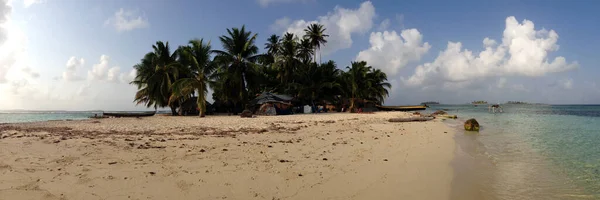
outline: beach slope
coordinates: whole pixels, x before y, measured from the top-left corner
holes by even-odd
[[[407,117],[410,113],[396,112],[382,112],[374,114],[320,114],[242,118],[231,116],[211,116],[206,118],[157,116],[145,118],[130,118],[75,121],[59,121],[0,125],[0,199],[270,199],[449,199],[453,172],[450,163],[454,156],[455,144],[452,130],[439,121],[400,123],[389,123],[388,119],[394,117]]]

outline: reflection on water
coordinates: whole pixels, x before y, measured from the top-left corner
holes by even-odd
[[[454,163],[457,168],[473,168],[468,172],[457,170],[458,175],[463,177],[462,180],[471,183],[471,189],[476,188],[477,192],[470,192],[479,195],[479,199],[600,199],[600,134],[600,106],[546,106],[524,105],[504,105],[504,113],[494,114],[488,113],[485,106],[476,107],[472,106],[447,106],[441,105],[430,108],[431,113],[437,109],[448,109],[451,114],[457,114],[464,121],[468,117],[476,118],[482,126],[480,134],[458,134],[456,139],[464,156],[458,156],[457,162],[462,162],[468,164]],[[460,120],[446,120],[449,125],[457,127],[462,132],[462,125]]]

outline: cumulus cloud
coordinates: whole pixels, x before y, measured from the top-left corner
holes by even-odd
[[[22,69],[22,72],[26,74],[30,77],[36,79],[34,78],[39,78],[40,74],[38,72],[34,71],[33,70],[33,69],[29,67],[26,67]]]
[[[398,71],[404,67],[410,62],[415,61],[419,61],[424,54],[427,53],[431,46],[427,42],[423,43],[423,35],[416,29],[408,29],[402,31],[399,36],[395,31],[372,32],[369,40],[371,47],[358,53],[355,59],[359,61],[363,60],[370,64],[370,65],[380,69],[385,72],[390,76],[396,75]]]
[[[124,83],[129,83],[134,80],[137,74],[137,73],[136,69],[132,69],[129,73],[121,73],[120,77],[120,81]]]
[[[299,36],[304,35],[304,30],[309,24],[318,23],[324,25],[327,34],[331,36],[327,38],[328,41],[322,49],[322,53],[325,54],[331,53],[341,49],[350,48],[353,42],[352,37],[353,34],[358,34],[365,33],[371,29],[373,25],[373,20],[376,16],[374,6],[369,0],[360,4],[360,7],[356,9],[349,9],[336,6],[333,11],[324,16],[320,16],[315,20],[311,21],[301,20],[296,20],[292,22],[284,18],[276,20],[275,24],[271,26],[273,28],[284,33],[289,32]]]
[[[378,30],[383,31],[388,30],[389,26],[390,28],[390,23],[391,23],[389,19],[384,19],[379,25]]]
[[[43,0],[23,0],[24,6],[26,8],[27,8],[35,4],[43,3],[45,1]]]
[[[8,32],[6,25],[10,14],[12,10],[11,6],[8,4],[7,0],[0,0],[0,83],[7,83],[6,76],[8,71],[14,63],[14,55],[2,55],[6,49],[4,44],[7,38]]]
[[[93,65],[92,69],[88,71],[88,80],[101,80],[99,81],[105,80],[113,82],[118,82],[119,80],[119,76],[120,68],[117,66],[109,67],[110,57],[106,55],[101,55],[99,63]]]
[[[105,25],[109,25],[113,26],[116,30],[120,32],[125,31],[132,31],[130,30],[145,28],[149,27],[149,23],[146,17],[138,15],[138,12],[130,10],[125,10],[121,7],[113,16],[105,21]]]
[[[573,88],[573,79],[569,78],[566,78],[564,79],[559,80],[554,84],[553,85],[560,88],[569,90]]]
[[[499,44],[494,40],[486,38],[483,41],[484,50],[477,54],[467,49],[463,50],[461,42],[449,42],[446,49],[440,53],[436,59],[432,62],[417,66],[413,75],[408,78],[402,78],[403,83],[410,86],[418,86],[439,85],[449,82],[469,82],[478,79],[482,79],[487,77],[511,75],[516,76],[537,77],[552,73],[562,72],[576,69],[578,66],[577,62],[568,63],[564,57],[559,56],[552,59],[548,57],[548,53],[558,50],[558,46],[556,43],[558,39],[558,34],[553,30],[536,30],[532,21],[524,20],[521,24],[513,16],[506,18],[506,25],[503,36],[502,43]]]
[[[284,18],[277,19],[274,23],[270,25],[270,28],[271,30],[276,32],[277,31],[286,30],[288,26],[290,26],[292,22],[290,18],[286,17],[282,17]]]
[[[79,59],[74,56],[73,56],[71,57],[70,57],[66,64],[66,69],[62,74],[62,80],[69,81],[78,81],[83,80],[83,78],[77,74],[78,69],[82,68],[85,63],[85,61],[83,58],[79,58]]]

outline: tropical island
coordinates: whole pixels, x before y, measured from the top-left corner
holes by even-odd
[[[194,112],[202,117],[213,112],[226,112],[234,114],[251,112],[250,119],[237,116],[216,115],[203,118],[148,114],[112,113],[122,117],[6,124],[0,124],[0,144],[6,151],[0,151],[0,171],[4,169],[1,196],[7,199],[38,199],[43,196],[52,199],[105,199],[130,197],[136,199],[261,199],[394,199],[400,196],[409,196],[418,199],[446,199],[450,196],[454,176],[451,163],[455,154],[454,128],[447,126],[430,115],[424,116],[417,112],[371,112],[373,107],[394,111],[405,108],[394,106],[381,106],[391,86],[385,73],[363,61],[353,62],[342,71],[334,61],[320,62],[319,50],[328,40],[323,25],[313,24],[306,28],[304,37],[288,33],[281,37],[273,34],[264,44],[265,53],[259,53],[255,34],[243,27],[228,29],[226,34],[220,37],[221,49],[213,49],[212,44],[201,39],[191,40],[188,45],[178,47],[172,51],[168,42],[158,41],[135,67],[137,74],[131,84],[138,87],[133,102],[155,109],[169,107],[172,115],[183,115]],[[266,113],[288,112],[297,105],[304,105],[304,109],[319,111],[323,109],[352,112],[341,113],[274,116],[252,116],[252,112],[260,110],[267,104],[274,104],[278,107],[266,107]],[[213,105],[207,102],[209,89],[213,91]],[[410,110],[425,109],[425,106],[411,106]],[[353,193],[340,188],[353,188]],[[436,192],[424,192],[424,188]],[[418,174],[415,170],[428,172]]]
[[[353,62],[343,70],[333,61],[320,62],[320,48],[326,44],[329,35],[325,34],[326,28],[320,24],[312,24],[304,29],[305,35],[296,35],[289,32],[282,36],[271,35],[263,46],[266,53],[261,53],[256,41],[257,35],[244,27],[227,29],[226,34],[219,37],[221,49],[215,49],[210,42],[199,39],[190,40],[188,45],[178,47],[173,51],[168,42],[158,41],[152,47],[152,51],[143,56],[139,64],[134,66],[137,72],[135,79],[131,83],[139,88],[133,100],[138,104],[156,108],[170,107],[172,115],[182,114],[180,107],[190,100],[195,100],[199,116],[203,117],[209,111],[218,110],[236,114],[246,110],[256,110],[256,106],[250,102],[262,93],[286,94],[292,97],[295,105],[312,105],[314,110],[317,106],[333,105],[338,111],[346,110],[353,112],[360,111],[360,107],[366,103],[381,105],[388,95],[391,84],[387,82],[387,75],[378,68],[370,66],[364,61]],[[214,106],[208,106],[207,95],[209,88],[213,91]]]
[[[489,102],[480,100],[478,101],[474,101],[470,103],[476,105],[481,104],[489,104],[487,103]]]
[[[434,101],[426,101],[428,102],[423,102],[419,104],[421,105],[436,105],[441,103]]]

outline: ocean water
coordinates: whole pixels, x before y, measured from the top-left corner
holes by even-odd
[[[84,111],[80,112],[60,111],[20,111],[18,112],[0,112],[0,123],[12,123],[35,122],[39,121],[62,120],[78,120],[87,119],[94,116],[96,114],[101,115],[101,112],[88,112]]]
[[[503,105],[503,113],[489,113],[486,105],[436,105],[427,110],[431,112],[445,108],[449,114],[458,114],[459,120],[445,120],[448,125],[456,127],[459,131],[456,138],[462,151],[467,153],[467,157],[476,159],[471,166],[462,165],[458,162],[458,167],[470,168],[459,173],[472,181],[470,188],[474,189],[479,199],[600,199],[600,105]],[[471,133],[463,131],[462,124],[467,118],[475,118],[481,125],[480,133]]]

